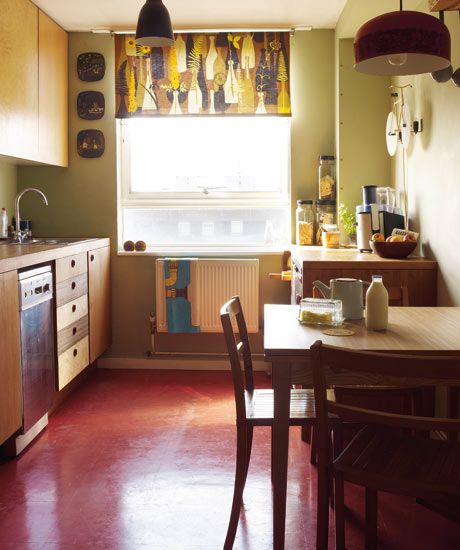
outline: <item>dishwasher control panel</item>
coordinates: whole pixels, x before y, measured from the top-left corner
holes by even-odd
[[[18,277],[19,289],[19,300],[20,310],[23,310],[38,304],[53,297],[53,278],[51,269],[51,265],[38,268],[32,269],[19,273]]]

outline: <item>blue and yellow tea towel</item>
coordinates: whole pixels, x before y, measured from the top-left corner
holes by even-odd
[[[164,269],[167,319],[169,333],[196,333],[200,332],[200,326],[192,326],[191,315],[191,305],[188,296],[188,286],[190,283],[190,258],[164,258]]]

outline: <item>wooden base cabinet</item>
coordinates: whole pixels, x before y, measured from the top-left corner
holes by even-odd
[[[22,386],[20,356],[20,330],[18,284],[18,277],[17,270],[0,274],[0,406],[0,445],[22,427]]]
[[[91,363],[95,362],[111,344],[110,270],[110,247],[106,246],[56,260],[55,268],[56,278],[56,308],[58,371],[58,389],[61,390]]]
[[[88,252],[88,281],[89,303],[89,333],[90,363],[95,361],[111,346],[111,307],[110,284],[110,247],[104,247]]]
[[[295,247],[292,252],[293,271],[291,304],[298,303],[301,298],[313,296],[313,282],[318,279],[329,286],[330,279],[343,277],[359,279],[370,282],[373,275],[382,275],[385,287],[408,287],[409,306],[437,306],[437,265],[435,261],[413,256],[403,260],[381,258],[375,254],[361,253],[355,250],[345,249],[324,249],[320,247]]]
[[[56,304],[57,346],[57,386],[60,391],[89,365],[88,312],[88,288],[86,251],[75,255],[57,259],[55,265]]]

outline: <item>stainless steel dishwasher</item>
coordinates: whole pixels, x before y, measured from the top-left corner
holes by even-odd
[[[48,412],[52,404],[55,386],[54,320],[53,277],[50,265],[21,271],[18,276],[20,313],[23,408],[23,419],[22,434],[16,438],[15,454],[19,454],[48,423]]]

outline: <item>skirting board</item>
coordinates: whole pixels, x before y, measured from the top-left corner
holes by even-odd
[[[189,358],[177,356],[162,356],[160,355],[147,358],[109,357],[102,357],[98,359],[98,368],[111,369],[125,369],[132,370],[136,369],[153,370],[204,370],[219,371],[230,370],[230,365],[228,360],[224,359],[206,357],[204,358]],[[253,366],[254,370],[259,371],[271,372],[271,364],[262,360],[253,360]]]

